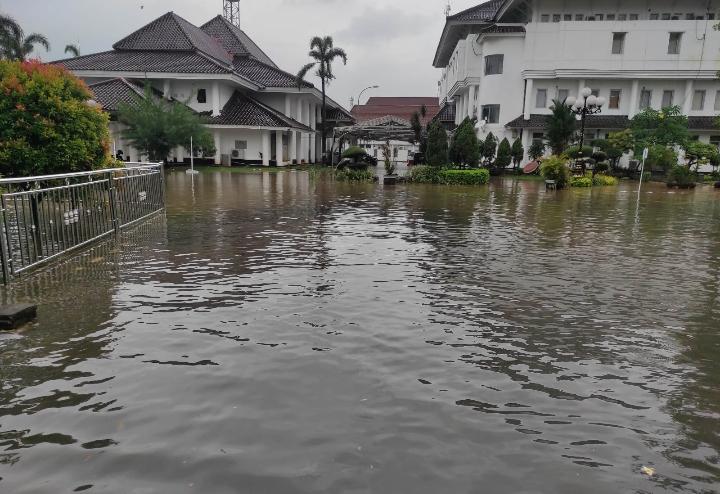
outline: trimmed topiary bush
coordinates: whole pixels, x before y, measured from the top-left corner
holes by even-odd
[[[439,172],[439,183],[446,185],[484,185],[488,183],[490,178],[490,171],[486,169],[456,170],[445,169]]]
[[[352,146],[345,150],[342,154],[342,158],[348,158],[357,161],[366,155],[366,151],[362,148],[358,146]]]
[[[614,186],[618,185],[619,181],[617,178],[610,176],[602,174],[596,174],[592,179],[592,184],[595,186]]]
[[[570,185],[571,187],[580,188],[589,188],[593,186],[593,180],[591,177],[584,176],[580,177],[575,177],[571,178]]]

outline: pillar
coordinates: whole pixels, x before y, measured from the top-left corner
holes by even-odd
[[[270,163],[271,152],[270,147],[270,131],[262,130],[262,162],[263,166],[268,167]]]
[[[297,149],[297,137],[298,132],[294,130],[290,130],[289,151],[289,156],[291,165],[294,161],[297,163],[299,162],[298,158]]]
[[[220,104],[220,86],[218,81],[214,81],[212,84],[212,99],[213,111],[212,116],[219,116],[221,111]]]
[[[474,104],[476,87],[474,86],[470,86],[469,89],[468,97],[468,101],[467,116],[472,119],[474,115]]]
[[[163,82],[163,97],[167,99],[171,99],[172,97],[172,89],[171,80],[166,78]]]
[[[639,93],[640,89],[639,80],[633,80],[631,89],[628,113],[628,117],[631,119],[638,113],[639,105]]]
[[[214,160],[216,165],[221,165],[221,148],[222,142],[220,133],[220,129],[215,129],[214,133],[213,133],[215,149],[216,149]]]
[[[524,120],[528,121],[531,117],[531,110],[533,106],[532,104],[533,100],[534,84],[534,79],[526,79],[526,90],[524,108]]]
[[[299,97],[297,101],[296,113],[295,118],[298,122],[302,123],[302,115],[303,101],[301,97]]]
[[[578,88],[577,97],[580,98],[580,95],[582,91],[586,86],[586,80],[582,79],[578,81]]]
[[[283,138],[284,132],[281,130],[276,130],[276,142],[275,151],[277,166],[283,166],[284,162],[283,157]]]
[[[688,79],[686,82],[683,107],[683,115],[689,115],[692,110],[692,105],[694,94],[694,80]]]
[[[288,93],[285,96],[285,108],[284,115],[288,117],[292,117],[291,110],[291,97]]]

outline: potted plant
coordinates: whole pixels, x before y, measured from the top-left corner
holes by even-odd
[[[384,161],[385,175],[383,181],[384,185],[394,185],[398,182],[398,177],[395,173],[397,168],[392,160],[392,152],[389,141],[382,146],[382,150]]]

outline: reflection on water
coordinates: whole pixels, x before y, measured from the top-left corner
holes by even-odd
[[[24,333],[0,336],[0,492],[250,493],[475,492],[501,493],[714,492],[720,477],[720,338],[717,327],[720,297],[720,210],[717,193],[707,188],[684,194],[650,186],[641,194],[639,212],[635,187],[546,193],[537,183],[504,180],[482,189],[315,183],[303,172],[251,174],[207,171],[194,179],[179,171],[168,174],[168,213],[124,236],[121,246],[105,245],[4,291],[4,301],[40,301],[40,318]],[[657,469],[652,479],[641,473],[643,465]]]

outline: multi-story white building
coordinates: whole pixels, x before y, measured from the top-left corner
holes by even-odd
[[[443,70],[439,86],[440,103],[455,102],[457,124],[467,117],[478,116],[480,138],[491,132],[500,137],[521,138],[527,151],[533,139],[541,139],[553,100],[578,95],[580,88],[588,87],[608,101],[601,115],[587,117],[588,138],[603,137],[610,132],[628,127],[630,118],[647,107],[679,106],[689,118],[691,133],[703,141],[720,145],[720,130],[715,127],[714,118],[720,111],[720,82],[716,79],[720,65],[720,32],[713,29],[720,14],[720,0],[493,0],[448,17],[435,55],[434,66]]]
[[[114,117],[121,103],[131,103],[141,97],[144,85],[149,83],[157,95],[187,104],[194,111],[207,116],[207,124],[214,137],[216,151],[215,164],[269,164],[312,163],[320,160],[321,141],[320,132],[322,94],[312,84],[305,82],[299,86],[294,75],[280,69],[238,26],[219,15],[199,28],[171,11],[113,45],[113,50],[55,62],[66,67],[87,82],[100,104]],[[134,160],[143,158],[122,137],[122,124],[113,120],[111,130],[116,149],[123,150],[125,157]],[[328,122],[352,123],[353,119],[340,105],[328,98]],[[189,159],[189,151],[178,147],[170,158],[181,162]]]

